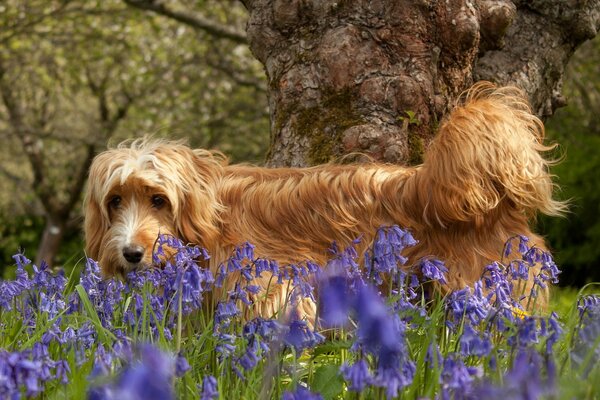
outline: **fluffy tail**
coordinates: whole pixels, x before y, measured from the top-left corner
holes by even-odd
[[[504,202],[529,216],[539,211],[549,215],[558,215],[565,211],[567,205],[552,198],[554,186],[548,167],[554,162],[544,158],[542,154],[555,147],[543,145],[544,127],[540,119],[533,115],[522,91],[514,87],[498,87],[488,82],[480,82],[464,93],[459,102],[441,126],[439,132],[425,155],[425,161],[419,174],[428,192],[421,200],[425,202],[424,216],[429,224],[443,225],[458,221],[472,222],[495,210]]]

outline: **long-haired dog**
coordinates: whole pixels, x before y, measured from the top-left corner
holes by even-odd
[[[248,241],[255,245],[255,255],[277,261],[282,265],[308,260],[325,265],[332,242],[345,247],[362,234],[362,240],[357,249],[362,254],[380,226],[396,224],[410,229],[419,243],[406,251],[412,263],[429,255],[444,261],[449,270],[447,280],[449,289],[459,289],[478,280],[487,264],[501,257],[506,240],[517,234],[527,235],[537,247],[544,248],[544,240],[530,231],[528,220],[538,212],[553,215],[561,214],[565,205],[552,199],[553,185],[543,153],[551,148],[542,144],[544,125],[531,111],[521,91],[515,88],[498,88],[486,82],[477,84],[466,93],[442,124],[436,137],[428,148],[423,165],[412,167],[373,163],[354,165],[324,165],[308,168],[267,168],[245,165],[229,165],[220,153],[191,149],[182,143],[143,139],[120,145],[97,156],[91,167],[85,206],[85,236],[88,256],[97,259],[105,276],[127,272],[151,264],[153,247],[159,233],[170,234],[207,249],[211,256],[210,267],[214,270],[229,257],[236,246]],[[266,316],[276,313],[287,295],[284,285],[255,304],[256,310]],[[310,314],[311,304],[303,313]]]

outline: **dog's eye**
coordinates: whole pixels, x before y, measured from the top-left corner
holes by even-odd
[[[109,208],[113,209],[117,209],[120,207],[121,201],[121,197],[117,195],[113,196],[112,196],[108,203]]]
[[[166,203],[166,199],[163,197],[159,195],[155,195],[151,197],[152,206],[157,209],[158,209],[162,208],[165,204]]]

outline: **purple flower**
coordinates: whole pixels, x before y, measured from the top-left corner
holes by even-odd
[[[445,285],[446,283],[445,275],[448,271],[443,262],[438,260],[433,259],[431,260],[425,259],[420,262],[420,267],[422,275],[425,277],[438,282]]]
[[[587,376],[593,368],[600,360],[600,325],[600,296],[585,296],[579,299],[578,303],[579,317],[579,328],[577,332],[573,350],[571,356],[574,363],[579,369],[583,371],[583,375]]]
[[[380,296],[375,291],[372,287],[366,285],[359,288],[355,301],[355,308],[358,322],[357,341],[364,348],[368,351],[374,354],[396,348],[400,343],[403,333],[393,317],[389,314],[388,310]]]
[[[466,323],[463,328],[462,335],[460,339],[460,350],[463,355],[467,356],[471,355],[481,357],[485,357],[490,353],[492,346],[491,342],[485,333],[483,333],[483,339],[480,335],[470,324]]]
[[[442,386],[442,399],[457,398],[466,398],[472,388],[474,377],[478,375],[480,371],[476,368],[469,367],[465,366],[463,360],[456,355],[451,354],[444,359],[442,372],[440,379]]]
[[[362,392],[366,387],[372,383],[373,378],[371,373],[369,369],[368,363],[363,358],[351,365],[345,364],[341,366],[340,371],[345,380],[350,383],[348,387],[349,390],[358,392]]]
[[[306,321],[300,320],[296,317],[292,315],[292,320],[289,324],[289,330],[285,335],[283,340],[286,345],[293,347],[297,355],[300,355],[304,349],[311,348],[325,340],[324,336],[313,330],[311,330]]]
[[[539,343],[537,322],[535,318],[526,316],[519,322],[517,322],[517,333],[516,338],[510,337],[508,341],[509,345],[514,345],[513,340],[516,339],[517,345],[523,347],[525,347]]]
[[[187,360],[183,355],[179,354],[176,358],[175,365],[175,376],[177,377],[181,377],[186,374],[185,373],[191,369],[191,367]]]
[[[282,400],[321,400],[324,398],[320,395],[312,392],[306,388],[302,386],[298,385],[295,391],[292,392],[288,391],[284,392],[283,397],[282,395]]]
[[[107,385],[103,388],[92,388],[88,395],[89,399],[166,399],[166,400],[175,398],[172,382],[175,372],[175,359],[170,355],[161,351],[149,344],[138,346],[138,359],[127,365],[120,373],[115,382]]]
[[[236,305],[234,301],[231,300],[226,302],[220,302],[217,304],[217,308],[214,315],[215,323],[215,327],[219,326],[229,321],[233,318],[240,314],[240,311]]]
[[[373,288],[366,286],[359,287],[355,302],[355,308],[358,324],[357,337],[352,349],[361,349],[376,356],[377,362],[376,371],[373,380],[374,385],[386,388],[387,397],[395,397],[400,389],[408,385],[412,382],[415,372],[415,364],[410,360],[404,335],[406,327],[397,315],[391,315],[380,297]]]
[[[344,276],[333,276],[320,282],[319,309],[319,314],[322,320],[324,327],[340,326],[344,326],[348,320],[348,315],[353,301],[353,297],[348,287],[348,284]]]
[[[417,243],[410,233],[394,225],[388,228],[383,227],[378,230],[371,251],[365,253],[365,269],[370,277],[372,276],[376,284],[380,285],[383,281],[383,275],[393,275],[397,271],[399,266],[405,265],[408,259],[401,254],[403,250],[407,247],[413,246]]]
[[[203,378],[202,390],[200,398],[203,400],[210,400],[214,399],[218,397],[218,393],[217,380],[212,376],[208,375]]]
[[[526,400],[542,398],[547,396],[551,398],[556,395],[555,379],[556,370],[553,362],[550,358],[545,362],[537,352],[531,349],[522,349],[517,354],[513,362],[512,368],[508,371],[502,380],[503,385],[494,385],[484,381],[475,387],[472,393],[472,398],[477,399],[521,399]],[[546,371],[546,376],[542,373]]]

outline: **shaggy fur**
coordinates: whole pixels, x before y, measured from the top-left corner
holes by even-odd
[[[209,267],[214,271],[236,246],[248,240],[256,246],[256,255],[287,264],[309,259],[324,266],[332,241],[344,247],[362,234],[363,239],[357,250],[361,253],[371,242],[378,226],[396,224],[410,229],[419,243],[406,251],[410,264],[425,256],[434,256],[444,261],[449,269],[449,289],[462,288],[480,278],[485,265],[501,256],[505,240],[516,234],[526,234],[534,245],[544,248],[544,240],[530,231],[528,220],[539,211],[551,215],[561,214],[565,205],[552,199],[553,185],[543,153],[551,148],[542,145],[544,130],[542,122],[532,114],[521,92],[515,88],[497,88],[489,83],[479,83],[467,92],[442,124],[436,137],[427,150],[424,163],[416,168],[384,164],[336,165],[330,164],[307,168],[286,168],[270,169],[246,165],[228,165],[222,154],[203,150],[193,150],[181,143],[142,139],[120,145],[97,156],[91,168],[86,200],[85,232],[88,256],[99,260],[104,275],[109,276],[149,265],[153,246],[159,232],[170,234],[206,248],[212,256]],[[255,300],[255,309],[266,317],[276,312],[287,296],[286,288],[280,287]],[[128,261],[123,253],[132,246],[144,253],[139,262]],[[301,313],[311,315],[314,305],[306,303]]]

